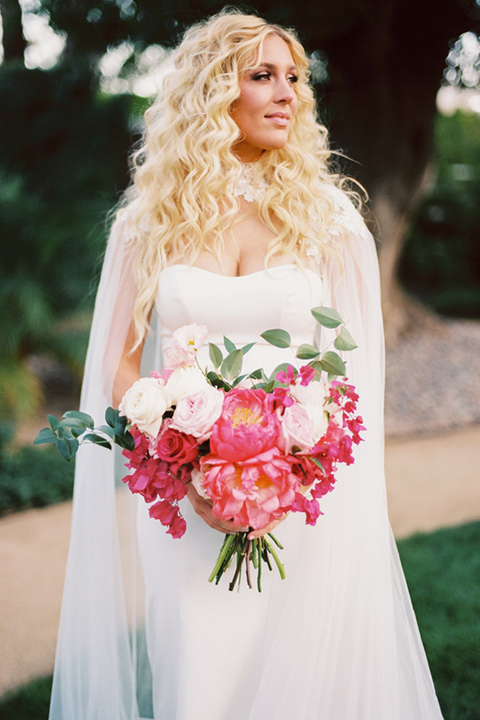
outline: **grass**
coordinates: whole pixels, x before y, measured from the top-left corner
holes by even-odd
[[[480,521],[428,534],[414,536],[399,542],[399,549],[417,617],[445,720],[480,720]],[[0,700],[0,720],[47,720],[51,678],[44,678],[33,682]]]

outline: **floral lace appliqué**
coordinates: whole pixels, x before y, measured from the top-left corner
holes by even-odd
[[[236,183],[231,189],[232,192],[235,197],[242,197],[248,202],[260,202],[264,196],[267,189],[269,188],[270,184],[266,179],[262,177],[254,184],[255,168],[255,163],[243,163],[242,166],[240,175]]]

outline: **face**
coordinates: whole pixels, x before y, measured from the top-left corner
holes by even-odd
[[[234,151],[240,160],[245,162],[257,160],[264,150],[280,149],[286,145],[294,116],[298,107],[298,101],[295,90],[298,74],[289,46],[280,36],[273,34],[265,39],[259,64],[253,70],[249,70],[240,80],[240,98],[232,105],[231,115],[242,133],[242,138],[234,147]]]

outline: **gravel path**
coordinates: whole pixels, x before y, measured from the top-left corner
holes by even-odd
[[[388,438],[439,432],[469,424],[480,422],[480,321],[455,321],[438,321],[434,327],[411,334],[400,342],[397,347],[390,349],[387,354],[386,397],[386,433]]]

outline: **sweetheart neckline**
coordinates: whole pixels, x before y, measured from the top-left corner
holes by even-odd
[[[167,266],[161,270],[161,274],[171,269],[180,268],[185,268],[198,271],[221,278],[232,280],[238,280],[262,274],[263,273],[268,273],[272,271],[290,268],[294,268],[302,271],[306,271],[310,273],[320,280],[322,279],[315,271],[307,267],[303,267],[295,263],[292,263],[265,268],[253,272],[235,276],[226,275],[212,271],[193,265],[189,265],[185,263],[176,263]]]

